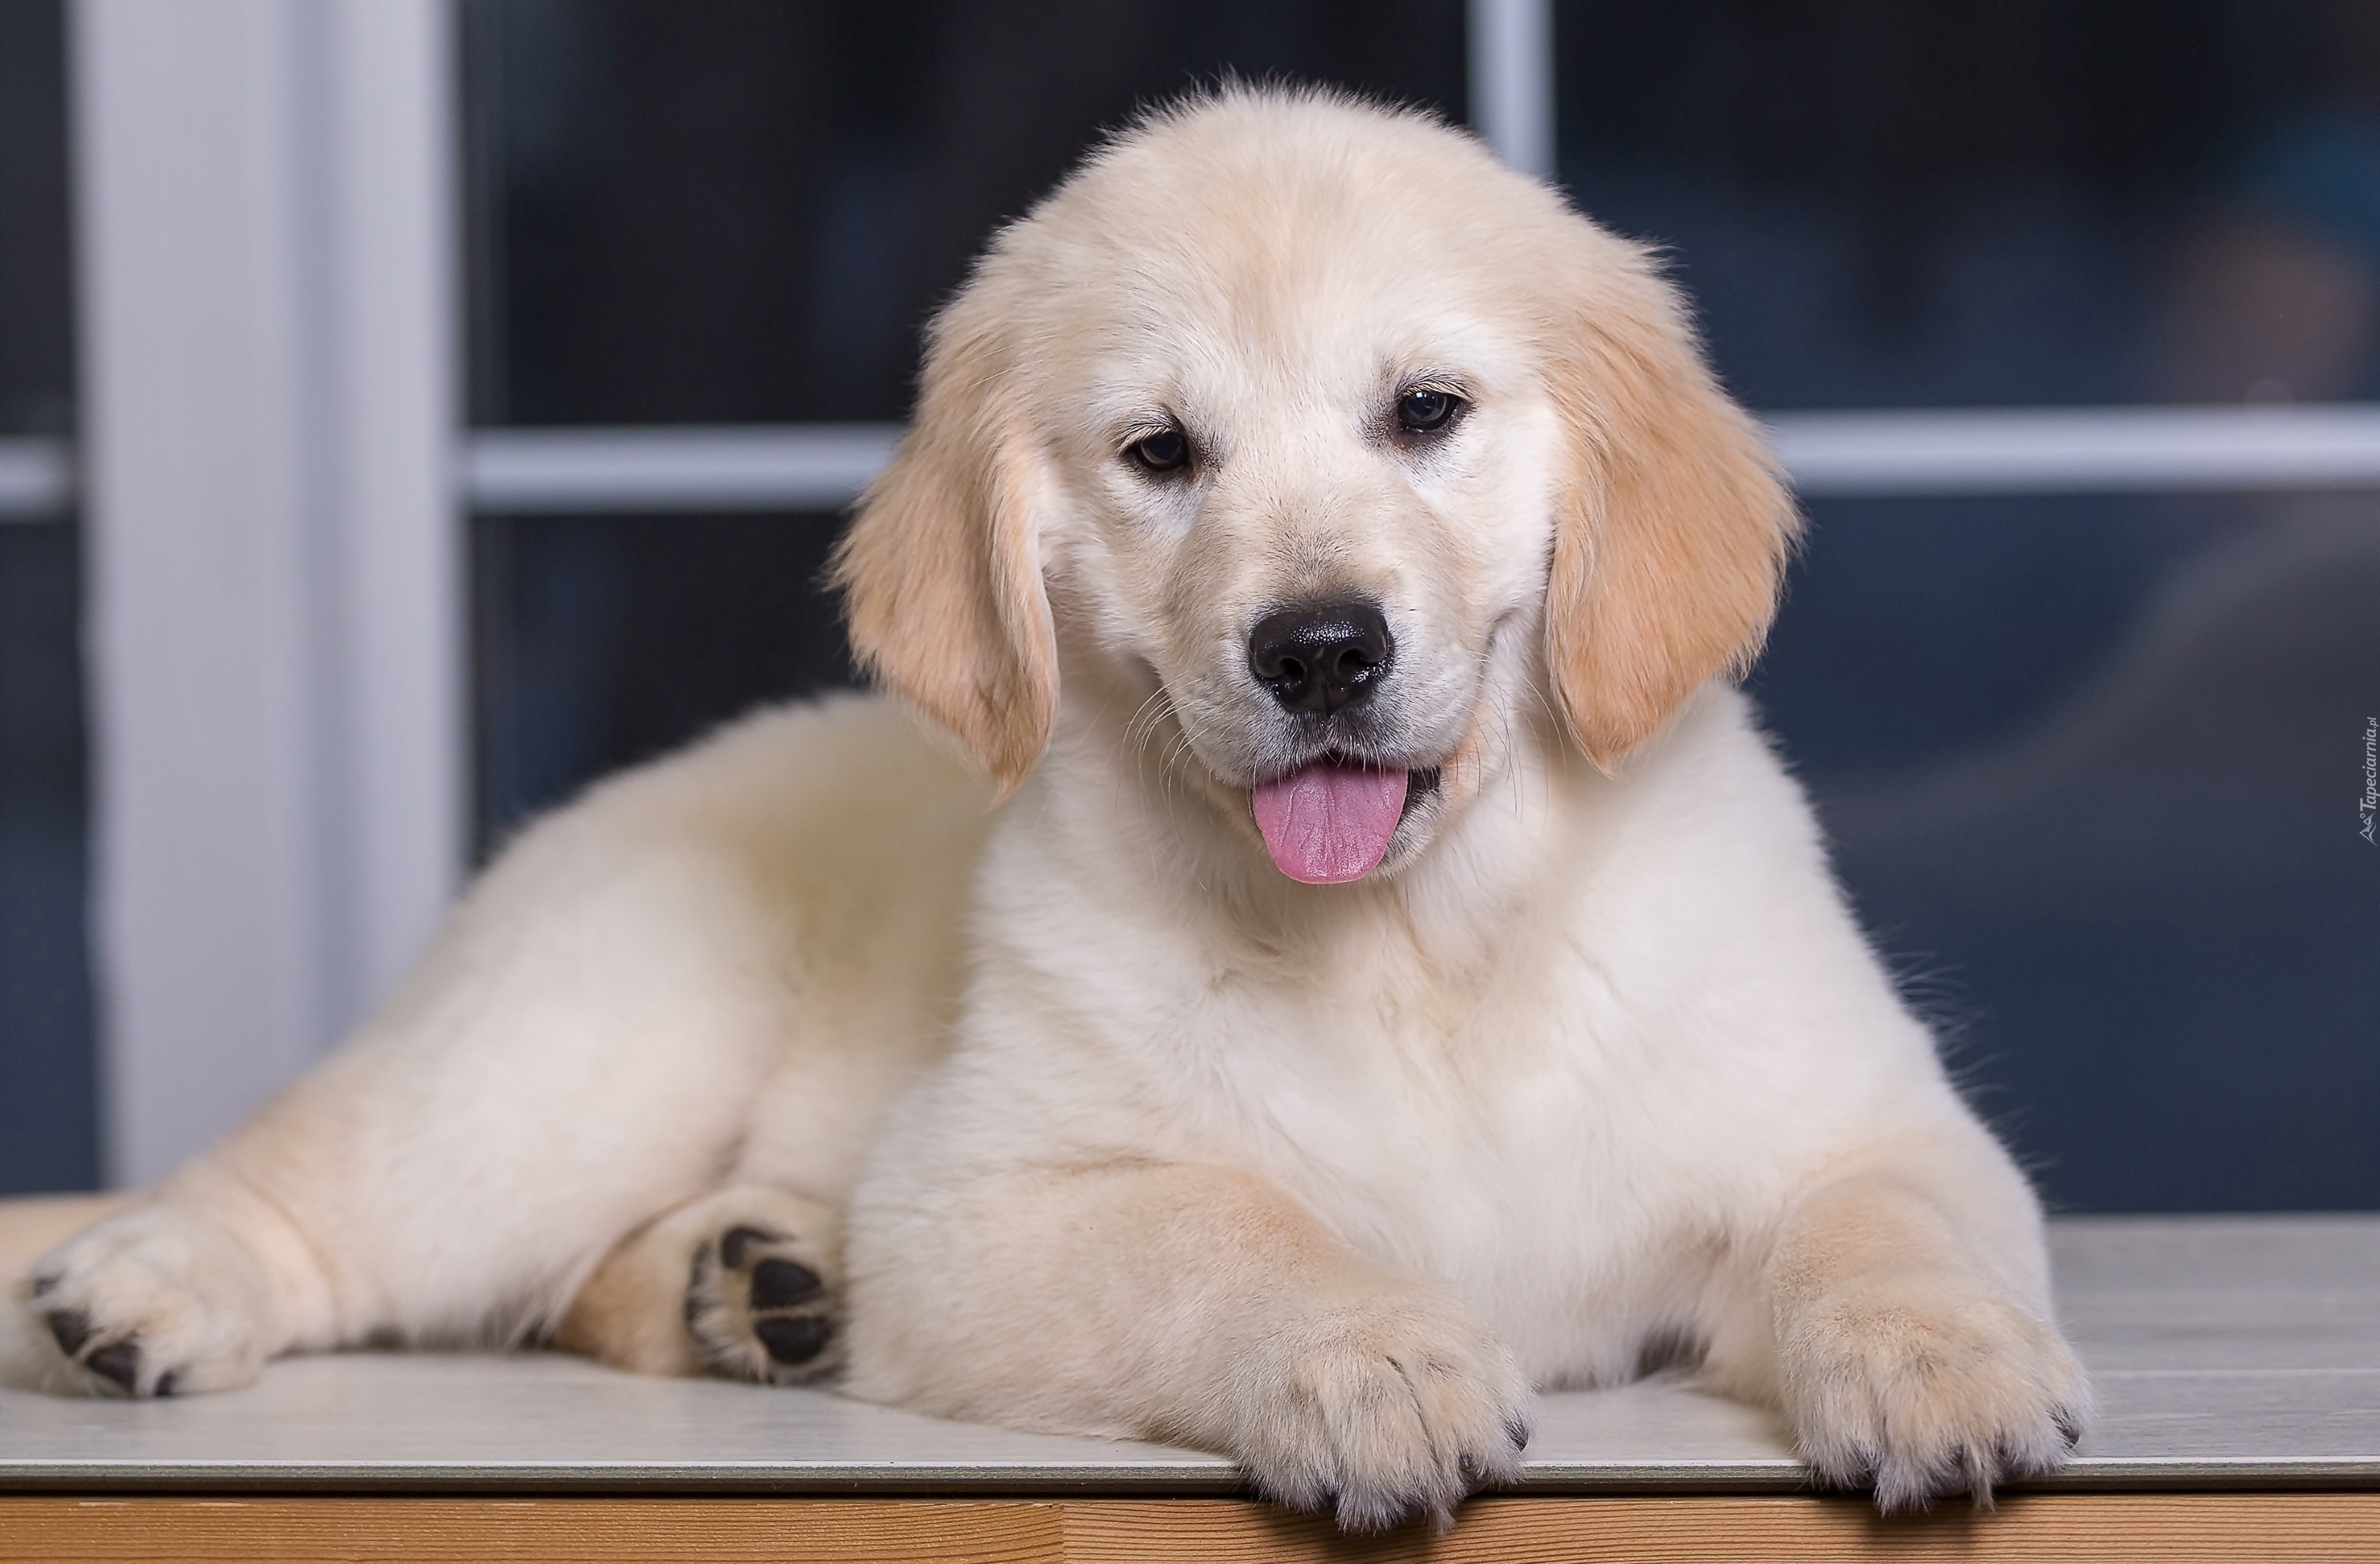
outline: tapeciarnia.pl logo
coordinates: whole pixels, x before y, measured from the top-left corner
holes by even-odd
[[[2368,843],[2375,843],[2375,819],[2380,819],[2380,718],[2368,717],[2366,731],[2363,736],[2363,792],[2359,803],[2360,834]]]

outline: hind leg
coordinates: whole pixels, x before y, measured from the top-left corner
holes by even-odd
[[[697,1198],[653,1220],[613,1249],[574,1301],[556,1333],[556,1344],[631,1371],[659,1374],[718,1373],[732,1377],[782,1384],[803,1383],[828,1376],[841,1365],[842,1254],[839,1216],[832,1208],[786,1189],[741,1183]]]
[[[70,1380],[90,1392],[145,1396],[237,1388],[276,1354],[380,1341],[470,1343],[516,1340],[546,1328],[589,1269],[646,1210],[702,1188],[737,1132],[736,1080],[708,1082],[720,1107],[587,1088],[540,1093],[526,1070],[517,1090],[501,1093],[438,1049],[397,1048],[389,1059],[339,1059],[141,1202],[69,1238],[38,1260],[18,1293],[65,1361]]]
[[[737,980],[753,915],[722,898],[697,899],[624,877],[574,901],[501,872],[413,981],[356,1039],[134,1207],[72,1237],[39,1260],[19,1295],[79,1385],[94,1393],[142,1396],[238,1387],[278,1353],[382,1341],[470,1343],[515,1340],[546,1329],[605,1252],[640,1219],[713,1183],[739,1140],[781,1020]]]
[[[51,1340],[89,1388],[145,1393],[242,1383],[275,1352],[377,1341],[513,1341],[549,1332],[622,1236],[727,1182],[819,1191],[847,1190],[882,1109],[939,1049],[959,970],[956,916],[986,818],[978,784],[935,758],[896,711],[875,702],[759,715],[684,754],[610,782],[530,830],[483,876],[424,963],[355,1039],[142,1206],[54,1249],[26,1286],[18,1333]],[[794,1297],[804,1267],[833,1296],[832,1228],[770,1206],[726,1265],[728,1223],[714,1231],[707,1354],[761,1372],[769,1340],[799,1341],[818,1300]],[[670,1317],[683,1332],[691,1247],[679,1262]],[[737,1165],[759,1143],[777,1145],[778,1166]],[[770,1247],[816,1232],[825,1251]],[[755,1124],[790,1126],[771,1142]]]

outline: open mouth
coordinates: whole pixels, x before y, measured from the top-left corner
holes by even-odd
[[[1378,867],[1404,818],[1437,795],[1441,782],[1439,767],[1407,770],[1387,768],[1328,753],[1252,789],[1251,801],[1257,825],[1276,865],[1289,878],[1309,884],[1338,884],[1359,879]]]

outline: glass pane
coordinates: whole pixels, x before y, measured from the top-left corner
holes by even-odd
[[[0,523],[0,1193],[91,1187],[97,1182],[95,1075],[84,911],[87,868],[80,676],[77,628],[79,591],[76,530],[64,523]]]
[[[924,0],[868,6],[776,0],[475,0],[466,8],[468,127],[475,197],[471,217],[474,417],[481,424],[882,419],[905,414],[919,326],[999,221],[1019,214],[1069,166],[1101,128],[1124,122],[1136,104],[1231,72],[1341,83],[1463,113],[1462,0]]]
[[[2380,858],[2359,808],[2380,697],[2380,496],[1824,501],[1755,689],[1787,755],[1815,791],[1861,915],[1943,1026],[1955,1068],[2058,1203],[2075,1209],[2380,1208]]]
[[[563,800],[596,776],[670,750],[765,701],[849,684],[851,675],[836,609],[820,583],[841,519],[833,515],[740,515],[722,516],[480,516],[473,527],[478,838],[484,855],[532,813]]]
[[[79,613],[80,596],[78,530],[66,519],[0,516],[0,1193],[91,1186],[98,1178],[91,991],[85,940],[86,826]],[[61,18],[57,0],[0,0],[0,437],[67,433],[72,389]]]
[[[0,436],[66,433],[70,427],[72,358],[61,6],[58,0],[0,0]]]
[[[1560,168],[1583,206],[1620,231],[1662,241],[1701,306],[1718,359],[1740,396],[1768,408],[2022,403],[2303,401],[2380,396],[2380,6],[2364,0],[2098,0],[2087,5],[1870,4],[1870,0],[1561,0],[1557,8]]]

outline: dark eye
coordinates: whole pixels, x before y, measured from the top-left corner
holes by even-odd
[[[1449,393],[1431,389],[1414,389],[1404,393],[1396,404],[1399,427],[1408,433],[1427,433],[1441,429],[1449,423],[1461,405],[1460,399]]]
[[[1186,465],[1190,453],[1186,438],[1179,430],[1168,429],[1145,436],[1126,448],[1126,455],[1145,471],[1153,474],[1172,472]]]

